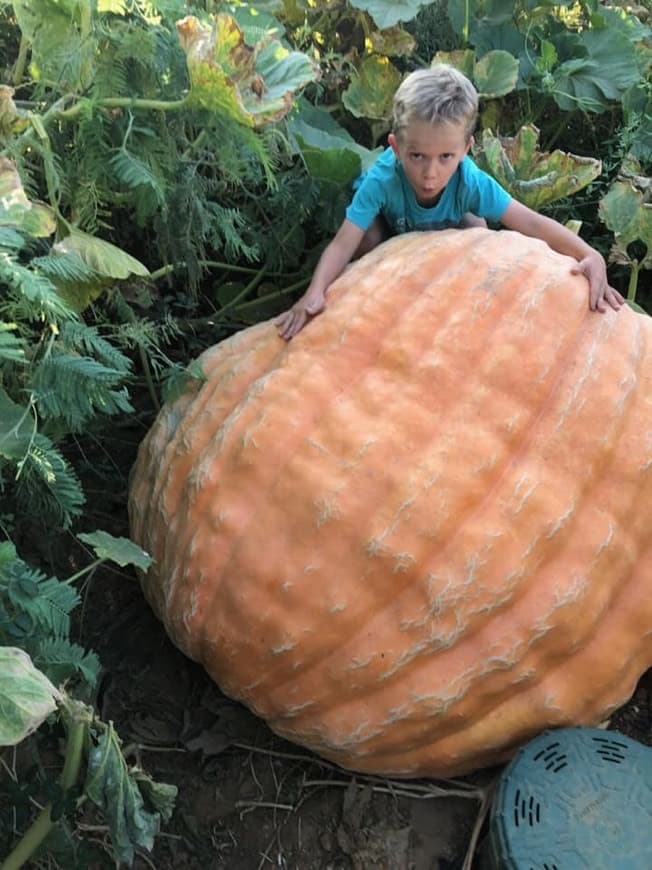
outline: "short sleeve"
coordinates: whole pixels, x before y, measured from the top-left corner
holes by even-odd
[[[480,217],[496,222],[500,221],[512,199],[511,195],[493,178],[474,164],[470,159],[466,158],[464,162],[464,189],[466,193],[466,199],[463,210],[468,211]]]
[[[384,190],[382,182],[372,176],[363,176],[351,202],[346,211],[346,218],[363,230],[367,230],[375,218],[381,213],[384,203]]]

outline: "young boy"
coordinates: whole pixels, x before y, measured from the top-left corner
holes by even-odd
[[[572,271],[586,275],[589,282],[589,305],[592,310],[606,311],[608,306],[618,311],[624,298],[608,284],[604,259],[598,252],[561,224],[537,213],[515,200],[491,177],[476,167],[469,156],[478,109],[478,95],[470,81],[454,68],[442,64],[413,72],[403,81],[394,98],[393,127],[388,139],[389,146],[359,181],[355,194],[337,234],[322,253],[307,291],[290,309],[278,317],[276,322],[280,336],[289,341],[310,318],[324,310],[327,289],[351,260],[366,253],[391,235],[416,230],[427,230],[458,226],[486,225],[485,219],[501,223],[508,229],[542,239],[555,251],[574,257],[578,262]]]

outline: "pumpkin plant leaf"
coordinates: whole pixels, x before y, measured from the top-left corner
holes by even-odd
[[[615,241],[610,253],[610,260],[615,263],[647,269],[652,268],[652,183],[650,179],[637,174],[637,165],[632,160],[621,171],[617,180],[599,203],[599,215],[608,228],[614,233]],[[643,258],[635,262],[628,250],[628,245],[638,241],[646,245],[646,252]]]
[[[65,254],[73,252],[79,255],[83,262],[99,275],[117,280],[123,280],[132,275],[145,276],[149,275],[149,271],[141,262],[113,244],[73,228],[68,235],[55,244],[52,249],[54,253]]]
[[[515,90],[519,72],[519,60],[507,51],[499,50],[493,50],[484,55],[474,66],[473,73],[473,81],[480,96],[491,99],[503,96]]]
[[[6,85],[0,85],[0,140],[7,139],[11,136],[19,132],[29,124],[27,113],[18,110],[13,101],[14,89]]]
[[[449,51],[437,51],[433,59],[432,66],[438,63],[446,63],[452,65],[472,81],[481,97],[491,99],[506,95],[514,90],[518,79],[519,69],[519,60],[507,51],[497,49],[487,52],[480,60],[476,60],[476,52],[467,48]]]
[[[539,131],[534,125],[526,125],[520,129],[515,137],[502,137],[494,135],[490,129],[483,130],[481,147],[473,154],[479,166],[488,172],[516,198],[524,204],[536,210],[550,203],[568,196],[586,186],[601,173],[601,162],[593,158],[579,156],[557,150],[550,153],[537,151]]]
[[[226,12],[214,15],[212,25],[199,21],[195,16],[188,16],[177,22],[177,32],[186,57],[191,86],[189,97],[190,103],[206,109],[222,112],[240,123],[253,127],[258,127],[284,117],[292,107],[295,97],[295,92],[318,77],[317,68],[309,58],[300,52],[287,50],[280,42],[269,35],[254,47],[246,44],[243,31],[234,17]]]
[[[564,111],[583,110],[589,112],[600,113],[606,110],[610,104],[621,99],[625,92],[639,81],[640,74],[634,45],[625,34],[609,29],[587,29],[578,36],[586,53],[586,57],[576,57],[561,64],[552,74],[551,93],[558,106]]]
[[[6,157],[0,157],[0,228],[12,228],[37,238],[50,236],[54,231],[56,226],[54,212],[44,204],[31,202],[26,195],[19,175],[14,163]]]
[[[377,156],[380,149],[369,150],[357,143],[346,129],[340,126],[330,113],[301,100],[299,110],[288,119],[288,132],[297,145],[297,152],[301,154],[311,177],[338,185],[348,185],[362,171],[368,168]]]
[[[91,34],[90,23],[92,15],[91,0],[14,0],[13,8],[20,30],[31,46],[31,71],[36,80],[48,79],[56,81],[61,88],[77,91],[86,89],[92,81],[98,41]]]
[[[133,862],[136,846],[151,851],[155,835],[159,832],[161,816],[159,812],[151,812],[147,809],[136,779],[128,768],[121,750],[121,742],[111,723],[94,723],[101,728],[99,735],[97,727],[93,727],[93,745],[90,750],[84,792],[102,812],[109,826],[112,844],[119,860],[131,866]]]
[[[406,22],[412,20],[417,14],[422,6],[426,6],[429,0],[351,0],[351,5],[356,8],[369,13],[377,27],[383,29],[392,27],[400,21]]]
[[[113,561],[122,567],[133,565],[146,572],[153,560],[147,553],[129,539],[122,537],[115,537],[104,531],[98,530],[92,533],[80,533],[77,538],[92,547],[96,555],[100,559]]]
[[[402,56],[407,55],[413,52],[416,44],[413,36],[399,26],[393,26],[386,29],[378,30],[373,30],[368,34],[368,38],[371,50],[376,54],[390,56]]]
[[[353,116],[385,121],[390,120],[392,112],[393,96],[401,81],[401,74],[391,63],[387,57],[376,55],[370,55],[363,59],[357,71],[357,75],[342,96],[342,103]]]
[[[53,713],[61,696],[57,689],[44,674],[35,667],[29,655],[21,649],[3,645],[0,649],[0,746],[15,746],[37,729],[48,716]]]

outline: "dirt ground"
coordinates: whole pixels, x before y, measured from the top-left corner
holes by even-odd
[[[224,697],[202,670],[173,647],[142,596],[134,572],[101,566],[86,584],[77,640],[99,654],[104,670],[97,701],[103,719],[113,721],[132,761],[156,779],[179,787],[175,813],[157,839],[153,853],[137,856],[136,870],[345,870],[477,870],[480,864],[474,838],[482,843],[481,821],[499,768],[454,782],[394,782],[349,774],[274,736],[264,724],[239,705]],[[86,487],[94,526],[118,535],[128,535],[126,511],[127,476],[143,426],[111,433],[120,448],[117,452],[105,439],[96,454],[85,444],[89,475]],[[647,672],[630,703],[613,718],[611,726],[652,746],[652,672]],[[67,558],[75,568],[84,554],[68,552]]]

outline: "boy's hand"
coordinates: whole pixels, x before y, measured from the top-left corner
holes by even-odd
[[[299,300],[287,311],[280,315],[275,322],[278,330],[279,336],[285,340],[289,340],[303,328],[309,319],[323,311],[325,307],[325,298],[323,293],[317,296],[304,296]]]
[[[625,301],[621,294],[608,284],[605,261],[597,251],[593,251],[578,262],[571,270],[573,274],[582,274],[589,280],[589,303],[590,309],[605,312],[609,306],[615,310],[619,310]]]

